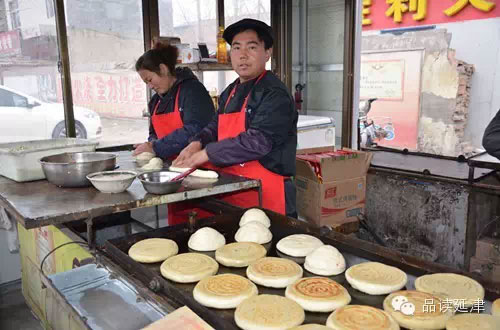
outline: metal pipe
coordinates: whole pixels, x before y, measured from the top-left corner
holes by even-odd
[[[342,134],[341,139],[343,147],[352,147],[353,123],[353,102],[354,76],[355,34],[356,28],[355,24],[356,20],[356,13],[357,3],[359,4],[361,0],[346,0],[345,5],[344,38],[344,62],[343,97],[342,101],[343,105],[342,112]]]
[[[55,1],[55,12],[57,36],[59,48],[59,71],[62,75],[62,82],[63,98],[65,119],[66,135],[68,137],[76,137],[75,122],[74,116],[72,95],[71,74],[68,45],[66,24],[64,4],[64,0]]]
[[[303,101],[302,106],[303,114],[307,114],[308,110],[308,99],[307,95],[308,85],[307,87],[308,79],[308,66],[307,68],[308,60],[308,0],[299,1],[299,13],[300,17],[299,22],[299,58],[301,69],[299,76],[299,82],[305,87],[302,91],[302,97]]]

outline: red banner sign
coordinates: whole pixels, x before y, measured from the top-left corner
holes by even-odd
[[[0,56],[2,56],[18,54],[21,52],[20,43],[20,39],[18,31],[7,31],[9,32],[0,33]]]
[[[429,25],[500,17],[500,0],[363,0],[363,30],[379,30]]]

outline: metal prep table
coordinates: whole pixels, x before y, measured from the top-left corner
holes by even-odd
[[[155,195],[147,193],[139,180],[135,180],[126,192],[115,194],[102,193],[93,187],[81,188],[61,188],[54,185],[45,180],[31,182],[19,183],[0,176],[0,204],[22,225],[27,229],[60,224],[85,219],[87,224],[87,236],[89,244],[93,244],[93,219],[97,217],[139,208],[195,199],[243,190],[252,189],[258,189],[261,202],[261,192],[260,181],[237,176],[221,173],[217,181],[189,177],[184,180],[180,189],[175,193],[164,195]],[[136,164],[129,151],[119,151],[116,164],[123,170],[137,170]]]

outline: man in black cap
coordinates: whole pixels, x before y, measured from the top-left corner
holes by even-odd
[[[298,114],[294,107],[294,101],[287,88],[275,75],[264,68],[272,53],[273,35],[272,28],[263,22],[252,19],[244,19],[227,27],[223,35],[224,39],[231,45],[230,57],[233,68],[240,77],[225,89],[219,100],[219,113],[211,123],[200,132],[172,164],[179,167],[215,167],[223,172],[261,180],[263,195],[263,207],[296,218],[295,186],[291,179],[295,174],[295,160],[297,144],[297,126]],[[227,194],[221,199],[244,208],[258,205],[258,197],[255,191]]]

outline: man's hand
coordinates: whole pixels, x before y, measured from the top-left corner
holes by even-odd
[[[184,162],[188,159],[190,158],[196,153],[202,150],[202,147],[201,142],[197,141],[193,141],[181,151],[178,157],[173,161],[172,165],[178,167],[183,167],[178,165]]]
[[[205,163],[209,160],[207,153],[205,149],[202,150],[195,153],[190,157],[186,159],[181,162],[175,164],[174,166],[178,167],[187,168],[195,168]]]
[[[134,145],[135,149],[133,152],[133,156],[135,156],[144,152],[149,152],[154,154],[154,151],[151,142],[145,142],[145,143]]]

